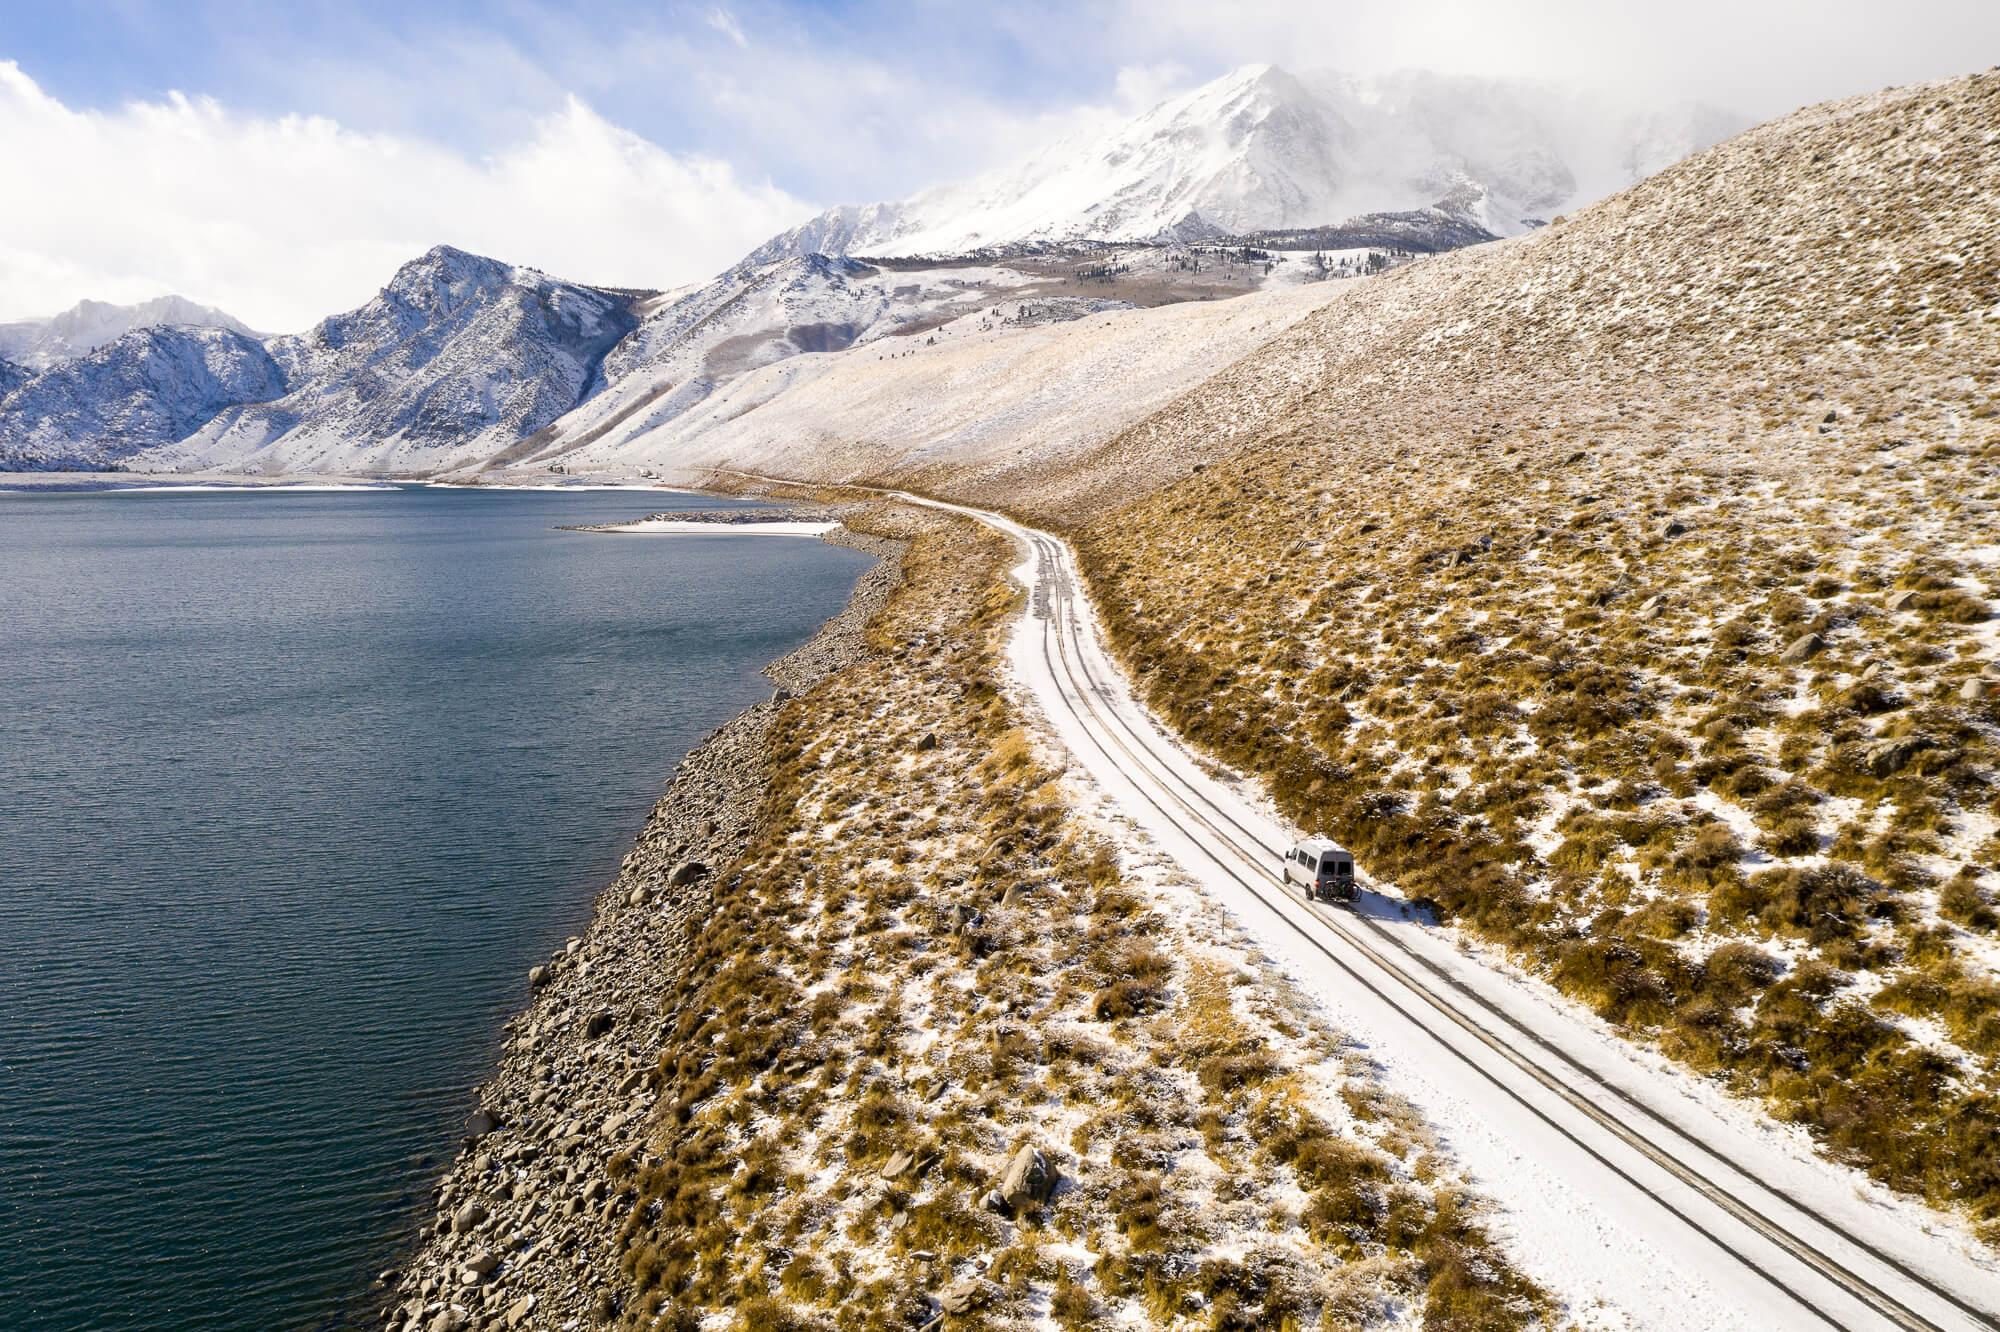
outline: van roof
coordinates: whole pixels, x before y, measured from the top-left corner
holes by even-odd
[[[1302,840],[1297,844],[1297,848],[1321,856],[1329,852],[1335,852],[1343,855],[1348,854],[1345,848],[1330,839],[1322,837],[1315,837]]]

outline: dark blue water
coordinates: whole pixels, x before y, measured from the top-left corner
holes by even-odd
[[[372,1271],[390,1260],[497,1051],[498,1024],[525,1001],[525,970],[582,925],[680,754],[768,688],[757,669],[805,639],[842,604],[866,557],[811,541],[747,537],[683,539],[557,533],[553,525],[627,518],[675,505],[661,494],[410,490],[383,493],[0,496],[0,1326],[16,1332],[82,1328],[259,1329],[324,1326],[355,1314]]]

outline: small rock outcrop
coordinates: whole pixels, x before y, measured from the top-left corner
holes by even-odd
[[[1862,764],[1870,774],[1878,778],[1886,778],[1901,770],[1918,754],[1936,747],[1937,742],[1929,737],[1920,735],[1879,740],[1867,745],[1862,752]]]
[[[1817,632],[1808,632],[1793,640],[1780,655],[1780,661],[1785,664],[1797,664],[1805,662],[1822,650],[1825,642]]]

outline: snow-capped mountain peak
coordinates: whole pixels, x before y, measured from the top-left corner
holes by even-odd
[[[173,294],[134,304],[120,305],[88,298],[52,317],[0,323],[0,356],[29,370],[42,370],[93,351],[136,329],[161,325],[225,329],[252,338],[259,336],[228,313]]]
[[[1264,64],[1241,67],[1107,130],[1072,134],[1022,161],[967,182],[928,190],[900,202],[835,208],[760,247],[753,263],[816,250],[879,256],[953,254],[1008,244],[1085,239],[1131,241],[1320,227],[1357,214],[1441,205],[1499,235],[1519,233],[1565,208],[1631,182],[1638,167],[1650,170],[1721,137],[1738,122],[1706,108],[1637,116],[1535,83],[1416,73],[1364,79],[1324,70],[1301,74]]]

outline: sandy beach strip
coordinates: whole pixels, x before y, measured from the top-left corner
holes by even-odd
[[[596,525],[587,530],[600,532],[663,535],[821,537],[839,524],[832,521],[791,521],[787,520],[729,522],[695,521],[651,518],[630,523]]]

